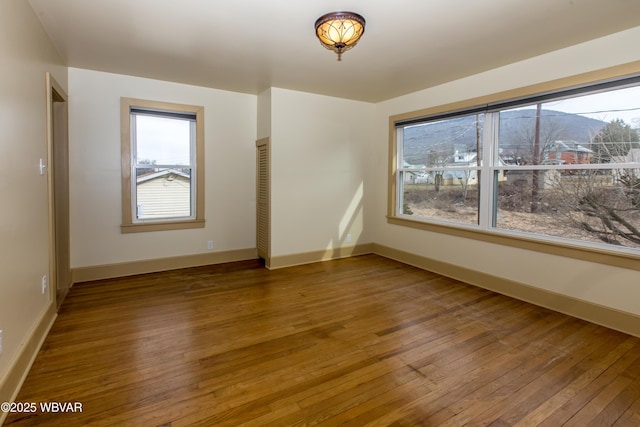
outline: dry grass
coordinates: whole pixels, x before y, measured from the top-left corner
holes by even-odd
[[[512,211],[501,209],[498,214],[496,227],[500,229],[547,235],[557,237],[597,243],[603,243],[598,237],[581,228],[569,215],[558,212],[542,212],[536,213]],[[427,218],[436,218],[441,220],[472,225],[477,223],[477,208],[473,206],[455,204],[443,209],[431,206],[431,202],[422,202],[409,205],[414,216],[419,216]],[[626,247],[640,248],[640,245],[626,240],[620,242]]]

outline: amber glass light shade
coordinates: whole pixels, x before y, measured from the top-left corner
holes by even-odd
[[[342,53],[354,47],[364,33],[365,25],[365,20],[361,15],[351,12],[333,12],[324,15],[317,19],[315,26],[316,34],[322,45],[328,49],[332,50],[338,54],[338,61],[341,60]]]

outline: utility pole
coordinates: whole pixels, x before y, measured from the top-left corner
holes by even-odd
[[[534,165],[538,165],[541,163],[540,142],[540,127],[542,106],[539,102],[536,107],[536,115],[535,128],[533,152],[533,157]],[[531,199],[530,212],[534,213],[538,211],[539,203],[538,204],[539,192],[539,180],[540,170],[533,170],[532,177]]]

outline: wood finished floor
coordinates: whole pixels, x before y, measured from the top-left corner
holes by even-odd
[[[550,311],[374,255],[369,255],[272,271],[251,261],[80,284],[72,288],[16,402],[82,402],[83,413],[9,414],[5,426],[295,426],[309,425],[384,426],[640,426],[640,339]]]

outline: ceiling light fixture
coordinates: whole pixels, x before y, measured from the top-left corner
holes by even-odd
[[[351,12],[332,12],[319,17],[315,23],[316,35],[324,47],[337,53],[339,62],[341,60],[342,53],[354,47],[363,34],[365,26],[365,20],[361,15]]]

